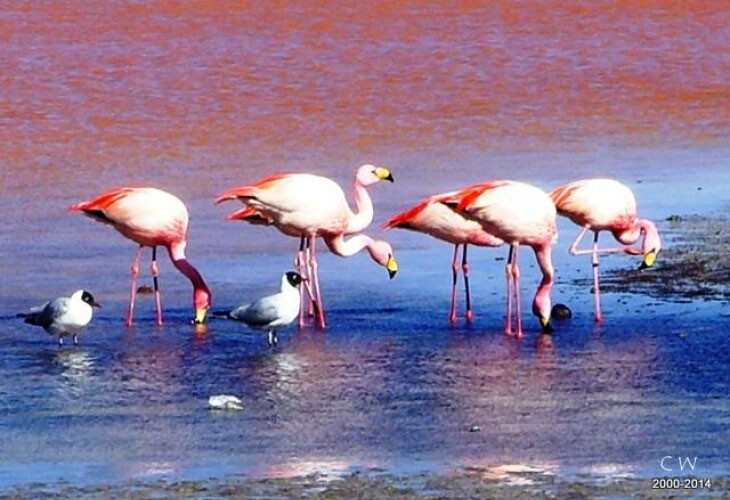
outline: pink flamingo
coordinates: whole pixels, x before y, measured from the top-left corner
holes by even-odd
[[[459,254],[459,249],[463,244],[461,269],[464,276],[464,280],[466,307],[465,319],[470,322],[473,318],[469,280],[469,268],[467,254],[467,249],[469,244],[488,247],[496,247],[502,245],[504,241],[486,232],[480,223],[465,217],[446,206],[443,202],[457,193],[450,192],[435,195],[428,198],[408,210],[394,216],[383,225],[384,229],[399,228],[412,230],[428,234],[438,239],[454,244],[454,251],[452,263],[452,284],[451,305],[449,315],[449,321],[454,324],[457,320],[456,303],[456,292],[459,268],[458,260]]]
[[[316,255],[316,237],[321,236],[332,252],[341,256],[350,256],[365,248],[376,262],[387,269],[391,278],[395,276],[398,268],[392,248],[387,242],[374,240],[364,235],[345,241],[343,235],[360,231],[369,225],[373,216],[372,203],[365,187],[381,180],[392,180],[392,176],[386,168],[364,165],[358,169],[355,184],[357,214],[351,211],[341,187],[329,178],[311,174],[280,174],[265,178],[254,184],[230,189],[217,198],[216,203],[232,199],[239,199],[248,206],[229,215],[229,219],[245,220],[255,224],[271,224],[287,235],[300,238],[299,250],[295,259],[295,265],[299,273],[310,278],[310,297],[314,297],[317,320],[320,327],[325,328],[325,319],[318,276],[318,265]],[[300,317],[300,327],[304,323],[302,310]]]
[[[152,247],[151,273],[153,277],[156,309],[156,324],[162,325],[161,296],[159,286],[159,269],[157,263],[157,246],[166,246],[173,265],[190,280],[193,286],[193,303],[195,311],[194,323],[203,323],[211,303],[211,294],[201,275],[186,259],[185,252],[188,221],[188,212],[184,203],[177,197],[163,190],[147,187],[140,188],[122,187],[107,192],[92,200],[72,205],[70,211],[81,211],[91,218],[112,226],[124,236],[140,245],[131,266],[131,291],[126,325],[131,326],[133,319],[139,269],[139,260],[144,247]]]
[[[565,216],[583,228],[568,250],[571,255],[585,255],[589,253],[592,257],[595,317],[597,323],[602,322],[599,282],[599,254],[624,253],[635,255],[643,255],[643,261],[639,269],[646,269],[653,265],[661,248],[661,243],[657,229],[654,223],[648,220],[638,218],[636,199],[628,187],[614,180],[608,179],[589,179],[576,181],[555,189],[550,194],[559,214]],[[604,230],[610,231],[616,240],[626,246],[614,248],[598,248],[599,233]],[[578,250],[578,245],[589,229],[594,232],[593,245],[591,250]],[[631,246],[643,235],[643,240],[641,249]]]
[[[520,273],[518,263],[519,249],[520,245],[527,245],[532,247],[543,276],[533,301],[532,311],[538,318],[545,334],[553,330],[550,325],[551,303],[550,294],[554,277],[551,255],[551,248],[557,238],[555,207],[546,193],[539,189],[530,185],[513,181],[498,181],[471,186],[460,191],[444,201],[450,206],[481,224],[487,232],[511,245],[506,266],[507,288],[507,303],[505,333],[509,335],[512,331],[512,299],[513,293],[516,306],[516,336],[522,336],[521,304],[520,299]]]

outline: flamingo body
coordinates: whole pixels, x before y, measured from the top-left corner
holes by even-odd
[[[72,205],[69,211],[80,211],[91,218],[112,226],[123,235],[138,244],[139,248],[132,265],[132,285],[127,323],[131,325],[136,294],[136,283],[138,271],[138,263],[143,247],[151,247],[153,251],[151,269],[154,280],[157,324],[162,324],[162,317],[158,279],[159,271],[156,260],[156,246],[165,246],[175,267],[189,279],[193,285],[193,300],[195,311],[195,322],[202,323],[211,304],[211,294],[201,275],[186,259],[185,250],[189,217],[187,208],[180,199],[168,192],[153,187],[120,187],[107,192],[91,200]]]

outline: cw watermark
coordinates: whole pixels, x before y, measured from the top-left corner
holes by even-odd
[[[660,459],[660,466],[663,471],[668,472],[694,472],[697,465],[698,457],[677,456],[667,455]]]

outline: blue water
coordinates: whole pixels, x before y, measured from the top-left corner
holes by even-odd
[[[87,219],[62,213],[67,203],[94,194],[70,186],[13,216],[5,209],[0,219],[6,237],[0,243],[4,283],[0,293],[0,393],[2,441],[0,487],[38,481],[96,482],[155,477],[192,478],[244,474],[269,477],[378,468],[394,471],[454,471],[470,466],[525,464],[560,474],[609,470],[644,476],[660,475],[659,461],[665,455],[698,457],[697,476],[727,473],[730,412],[730,339],[725,332],[730,311],[725,303],[699,300],[679,303],[637,295],[605,294],[605,324],[598,329],[592,322],[592,297],[573,280],[589,276],[589,261],[566,256],[566,249],[578,230],[562,219],[555,257],[557,280],[552,300],[568,304],[574,311],[573,321],[558,325],[554,336],[541,336],[526,306],[526,336],[519,340],[502,335],[505,249],[471,251],[475,322],[450,327],[446,320],[449,299],[451,247],[419,234],[395,231],[380,235],[393,242],[402,271],[393,282],[363,254],[345,260],[322,252],[320,271],[330,327],[324,333],[311,328],[280,331],[280,347],[270,351],[262,334],[223,320],[211,319],[204,330],[190,325],[190,285],[163,259],[162,286],[166,325],[154,327],[151,298],[141,295],[134,329],[123,328],[129,266],[135,247],[111,229]],[[530,154],[464,160],[455,168],[432,169],[429,177],[419,174],[415,159],[391,163],[397,184],[375,187],[376,223],[427,194],[487,178],[518,177],[548,188],[573,178],[607,172],[626,181],[636,191],[642,213],[659,221],[672,213],[720,213],[727,203],[727,156],[712,150],[667,153],[646,150],[607,155],[548,155],[541,160]],[[291,268],[295,242],[269,229],[222,221],[224,210],[203,193],[189,200],[193,217],[189,255],[211,285],[216,308],[225,308],[277,289],[280,273]],[[81,346],[58,349],[51,337],[13,317],[17,311],[82,286],[91,290],[104,306],[81,338]],[[207,397],[221,393],[238,395],[246,406],[242,413],[220,414],[207,410]],[[529,305],[538,277],[528,248],[523,251],[523,303]],[[604,259],[604,269],[636,267],[637,260],[624,256]],[[335,177],[349,184],[350,172],[340,168]],[[11,192],[1,200],[6,208],[16,199]]]

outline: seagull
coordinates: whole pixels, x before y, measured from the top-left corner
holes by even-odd
[[[269,348],[278,344],[276,329],[290,324],[299,316],[300,302],[299,287],[304,278],[297,272],[285,272],[281,280],[281,289],[279,293],[264,297],[250,304],[240,306],[228,313],[229,318],[246,323],[249,327],[268,331],[268,338]]]
[[[59,297],[40,306],[31,308],[29,313],[18,315],[25,318],[25,323],[43,327],[48,334],[58,336],[58,344],[62,345],[64,336],[69,335],[73,336],[74,345],[78,345],[78,332],[82,329],[91,321],[93,314],[93,307],[101,308],[90,292],[83,290],[78,290],[69,297]]]

